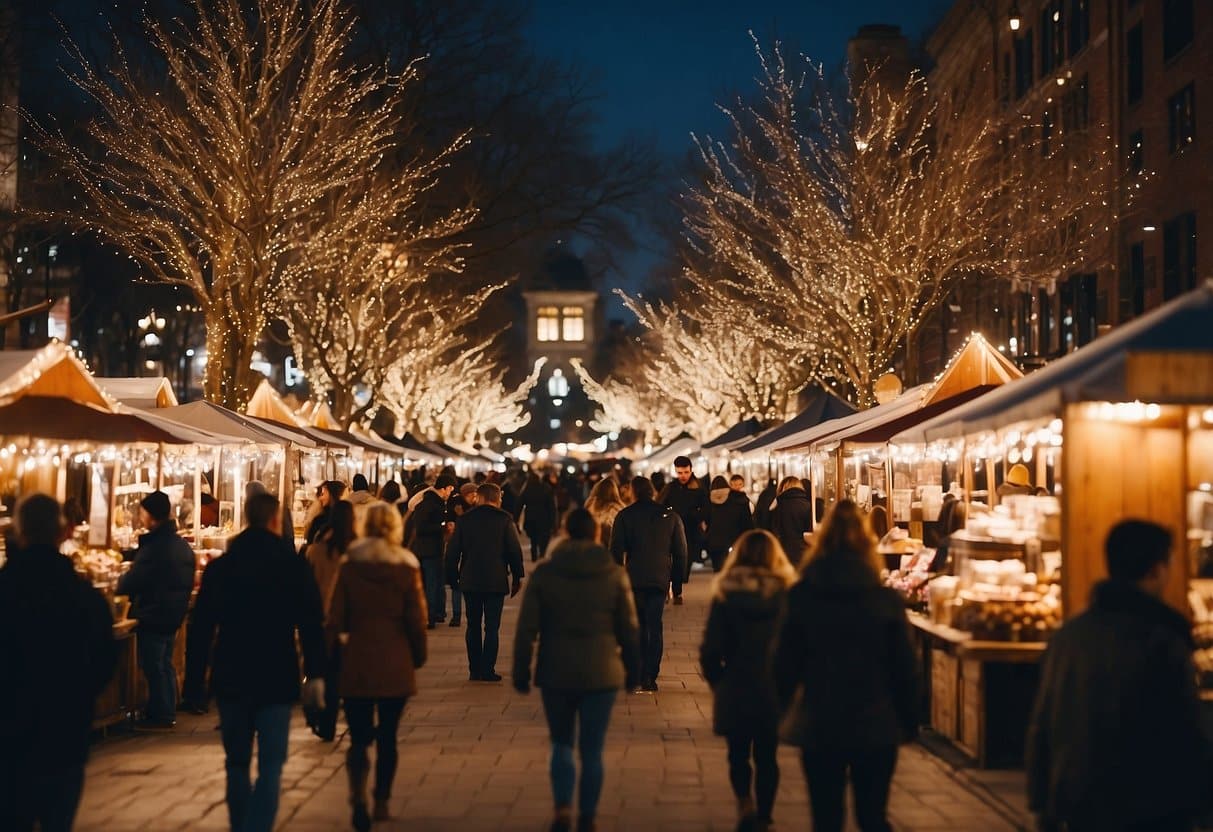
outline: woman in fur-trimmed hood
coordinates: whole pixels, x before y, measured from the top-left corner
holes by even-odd
[[[737,539],[728,558],[714,582],[712,603],[700,652],[701,671],[714,693],[714,731],[727,739],[730,780],[738,801],[739,829],[763,830],[769,825],[779,777],[776,755],[778,740],[778,702],[772,670],[774,644],[785,610],[788,589],[796,575],[776,537],[765,530],[750,530]]]

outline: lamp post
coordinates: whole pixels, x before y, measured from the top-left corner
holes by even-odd
[[[145,358],[141,372],[154,370],[160,358],[162,342],[161,334],[166,326],[166,318],[157,315],[154,309],[137,321],[140,335],[140,346],[144,349]]]

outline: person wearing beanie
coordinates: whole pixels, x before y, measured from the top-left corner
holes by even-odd
[[[186,615],[194,581],[196,564],[193,550],[178,533],[169,498],[163,491],[152,491],[140,502],[140,520],[147,531],[141,537],[130,569],[118,582],[116,594],[129,596],[132,603],[131,616],[137,620],[137,646],[140,668],[147,682],[148,696],[144,719],[136,723],[136,729],[156,731],[171,730],[175,724],[177,701],[177,681],[172,659],[176,635]]]
[[[377,500],[370,490],[368,480],[363,474],[359,473],[353,477],[350,491],[344,499],[353,505],[355,514],[355,530],[358,537],[363,536],[366,516],[368,507]]]

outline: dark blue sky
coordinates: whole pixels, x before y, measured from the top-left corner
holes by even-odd
[[[605,145],[631,133],[655,138],[661,151],[680,157],[688,148],[690,132],[720,131],[715,105],[750,85],[758,66],[749,33],[750,29],[766,44],[774,36],[830,68],[841,65],[847,40],[864,23],[897,23],[912,39],[919,36],[951,6],[951,0],[646,0],[604,0],[597,2],[534,0],[531,34],[541,52],[574,59],[594,75],[602,95],[598,108]]]

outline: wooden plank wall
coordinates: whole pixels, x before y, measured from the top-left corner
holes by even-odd
[[[1166,600],[1187,615],[1188,566],[1183,545],[1186,535],[1186,468],[1182,409],[1166,407],[1159,420],[1141,425],[1085,420],[1080,405],[1068,406],[1064,419],[1064,449],[1065,469],[1062,487],[1063,604],[1066,617],[1072,617],[1086,608],[1092,586],[1106,577],[1104,542],[1111,527],[1121,519],[1136,518],[1155,521],[1172,531],[1176,542]]]

